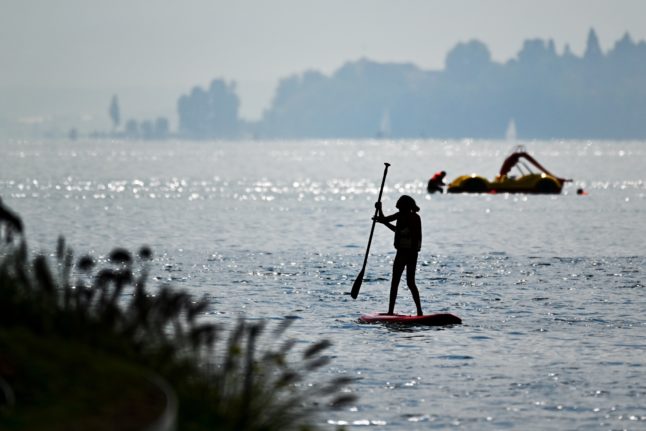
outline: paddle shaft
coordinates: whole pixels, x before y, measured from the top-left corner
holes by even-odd
[[[372,224],[368,243],[364,259],[362,268],[358,276],[353,285],[351,293],[352,298],[356,299],[363,279],[364,273],[366,267],[372,240],[376,223],[376,219],[379,213],[379,209],[375,208],[375,212]],[[381,202],[383,191],[388,170],[390,163],[384,163],[385,167],[377,202]]]

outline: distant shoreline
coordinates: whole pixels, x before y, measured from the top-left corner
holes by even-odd
[[[0,119],[6,136],[49,138],[168,139],[372,139],[376,138],[397,139],[500,139],[506,137],[511,124],[518,139],[602,139],[623,140],[646,139],[646,45],[646,41],[634,41],[627,32],[608,52],[603,52],[594,28],[589,30],[584,55],[574,55],[567,44],[559,53],[553,40],[532,39],[525,41],[516,58],[503,63],[493,62],[488,46],[477,40],[459,43],[447,54],[445,70],[426,71],[411,63],[380,63],[365,58],[346,63],[329,76],[313,70],[283,78],[279,83],[271,104],[257,122],[240,118],[240,101],[235,82],[215,78],[207,88],[196,86],[177,100],[177,121],[162,116],[140,119],[122,117],[117,94],[113,96],[106,114],[113,126],[106,130],[89,130],[68,120],[65,127],[49,126],[45,117],[24,118],[19,125]]]

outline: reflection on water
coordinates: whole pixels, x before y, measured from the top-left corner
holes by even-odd
[[[59,232],[64,234],[76,250],[104,254],[114,246],[136,247],[148,243],[156,253],[155,279],[208,296],[211,306],[205,318],[227,323],[239,318],[296,319],[290,333],[301,340],[332,339],[334,360],[324,373],[358,378],[347,390],[360,395],[356,406],[321,419],[322,426],[373,427],[387,429],[644,429],[646,325],[644,291],[645,188],[646,144],[639,142],[538,142],[525,145],[548,169],[575,180],[560,196],[494,195],[426,195],[426,181],[433,172],[445,168],[448,179],[472,171],[492,178],[509,150],[506,143],[487,141],[344,141],[278,142],[148,142],[0,143],[0,197],[22,215],[32,247],[52,250]],[[464,324],[448,328],[397,328],[357,323],[360,313],[386,310],[393,253],[391,232],[377,229],[361,293],[355,302],[347,294],[361,266],[384,160],[391,163],[383,201],[387,210],[402,192],[413,195],[420,206],[425,238],[417,278],[425,310],[456,313]],[[415,306],[402,284],[395,311],[412,312]],[[576,196],[578,186],[590,192],[588,196]]]

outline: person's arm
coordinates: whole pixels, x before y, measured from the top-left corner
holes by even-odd
[[[387,227],[392,231],[395,232],[396,230],[396,226],[389,222],[396,219],[397,214],[393,214],[393,215],[385,217],[384,217],[382,222],[381,223],[383,224]]]
[[[391,222],[397,219],[399,213],[396,213],[389,216],[385,216],[382,210],[381,202],[376,202],[375,207],[378,211],[378,215],[373,218],[376,222],[381,223],[388,227],[391,230],[395,232],[396,228]]]

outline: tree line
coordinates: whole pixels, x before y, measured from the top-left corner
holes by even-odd
[[[553,40],[527,39],[515,58],[503,63],[493,61],[488,47],[480,41],[474,40],[457,44],[447,55],[444,70],[426,71],[412,64],[380,63],[364,59],[346,63],[329,77],[317,71],[309,71],[284,78],[280,81],[270,106],[258,122],[245,122],[239,116],[240,103],[235,84],[217,78],[205,89],[198,86],[178,99],[178,136],[197,139],[250,137],[269,138],[368,138],[379,136],[398,138],[430,137],[435,138],[502,138],[511,123],[515,124],[518,137],[526,139],[574,138],[625,139],[646,138],[646,41],[635,42],[627,33],[607,52],[602,52],[596,32],[592,28],[588,34],[585,52],[580,56],[573,54],[567,44],[559,54]]]

